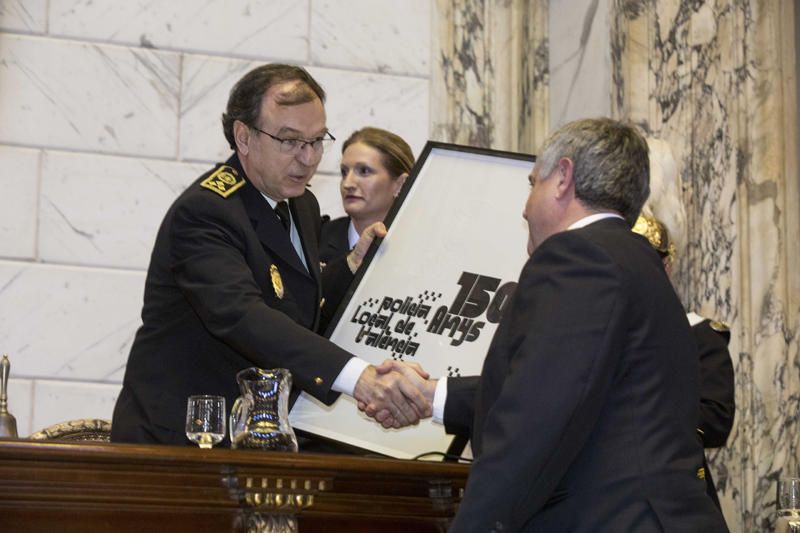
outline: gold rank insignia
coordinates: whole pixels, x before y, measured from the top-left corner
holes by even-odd
[[[730,331],[729,325],[724,322],[715,320],[711,320],[709,324],[711,328],[715,331],[722,333]]]
[[[201,186],[210,190],[225,198],[226,198],[245,184],[244,178],[239,176],[237,170],[227,165],[223,165],[218,168],[209,176],[201,182]]]
[[[278,298],[282,300],[284,293],[284,288],[281,276],[276,265],[272,264],[269,268],[272,285],[275,293]]]

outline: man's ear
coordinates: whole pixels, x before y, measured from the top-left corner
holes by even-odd
[[[562,157],[558,162],[558,168],[559,172],[557,190],[557,197],[560,198],[570,191],[574,189],[574,179],[573,181],[574,163],[569,157]]]
[[[234,139],[237,147],[237,151],[243,155],[247,155],[249,151],[249,144],[251,137],[251,129],[240,120],[234,120],[233,129]]]

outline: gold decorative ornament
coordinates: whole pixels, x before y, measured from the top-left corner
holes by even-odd
[[[674,244],[671,240],[667,230],[663,223],[651,216],[646,214],[641,214],[632,229],[632,231],[646,238],[657,252],[670,263],[674,261],[676,254],[676,249]]]
[[[313,506],[315,497],[318,493],[327,491],[332,484],[328,479],[289,479],[266,477],[254,477],[246,476],[244,480],[244,503],[250,507],[276,511],[292,511],[305,509]],[[241,481],[238,477],[230,480],[235,485],[239,485]]]
[[[269,269],[270,275],[271,280],[274,292],[279,299],[282,299],[284,295],[284,288],[281,276],[276,265],[272,264]]]
[[[722,333],[730,332],[730,327],[724,322],[716,320],[709,321],[709,326],[715,331]]]
[[[9,438],[14,439],[18,438],[16,420],[14,416],[9,413],[8,408],[8,380],[10,372],[10,361],[5,353],[0,362],[0,438]]]

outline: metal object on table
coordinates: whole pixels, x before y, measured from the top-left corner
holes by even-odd
[[[10,371],[10,362],[6,353],[4,354],[0,365],[0,438],[9,438],[14,439],[18,438],[16,422],[15,417],[8,412],[8,379]]]

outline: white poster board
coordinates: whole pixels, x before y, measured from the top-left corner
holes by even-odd
[[[388,358],[416,361],[433,376],[478,375],[504,306],[514,288],[527,256],[528,229],[522,215],[529,189],[528,178],[535,157],[428,141],[387,220],[388,235],[372,249],[340,308],[329,337],[335,344],[376,365]],[[358,410],[354,399],[343,395],[330,407],[303,392],[290,411],[290,423],[296,428],[360,448],[398,458],[412,458],[428,452],[445,452],[453,438],[429,419],[403,430],[385,429]]]

